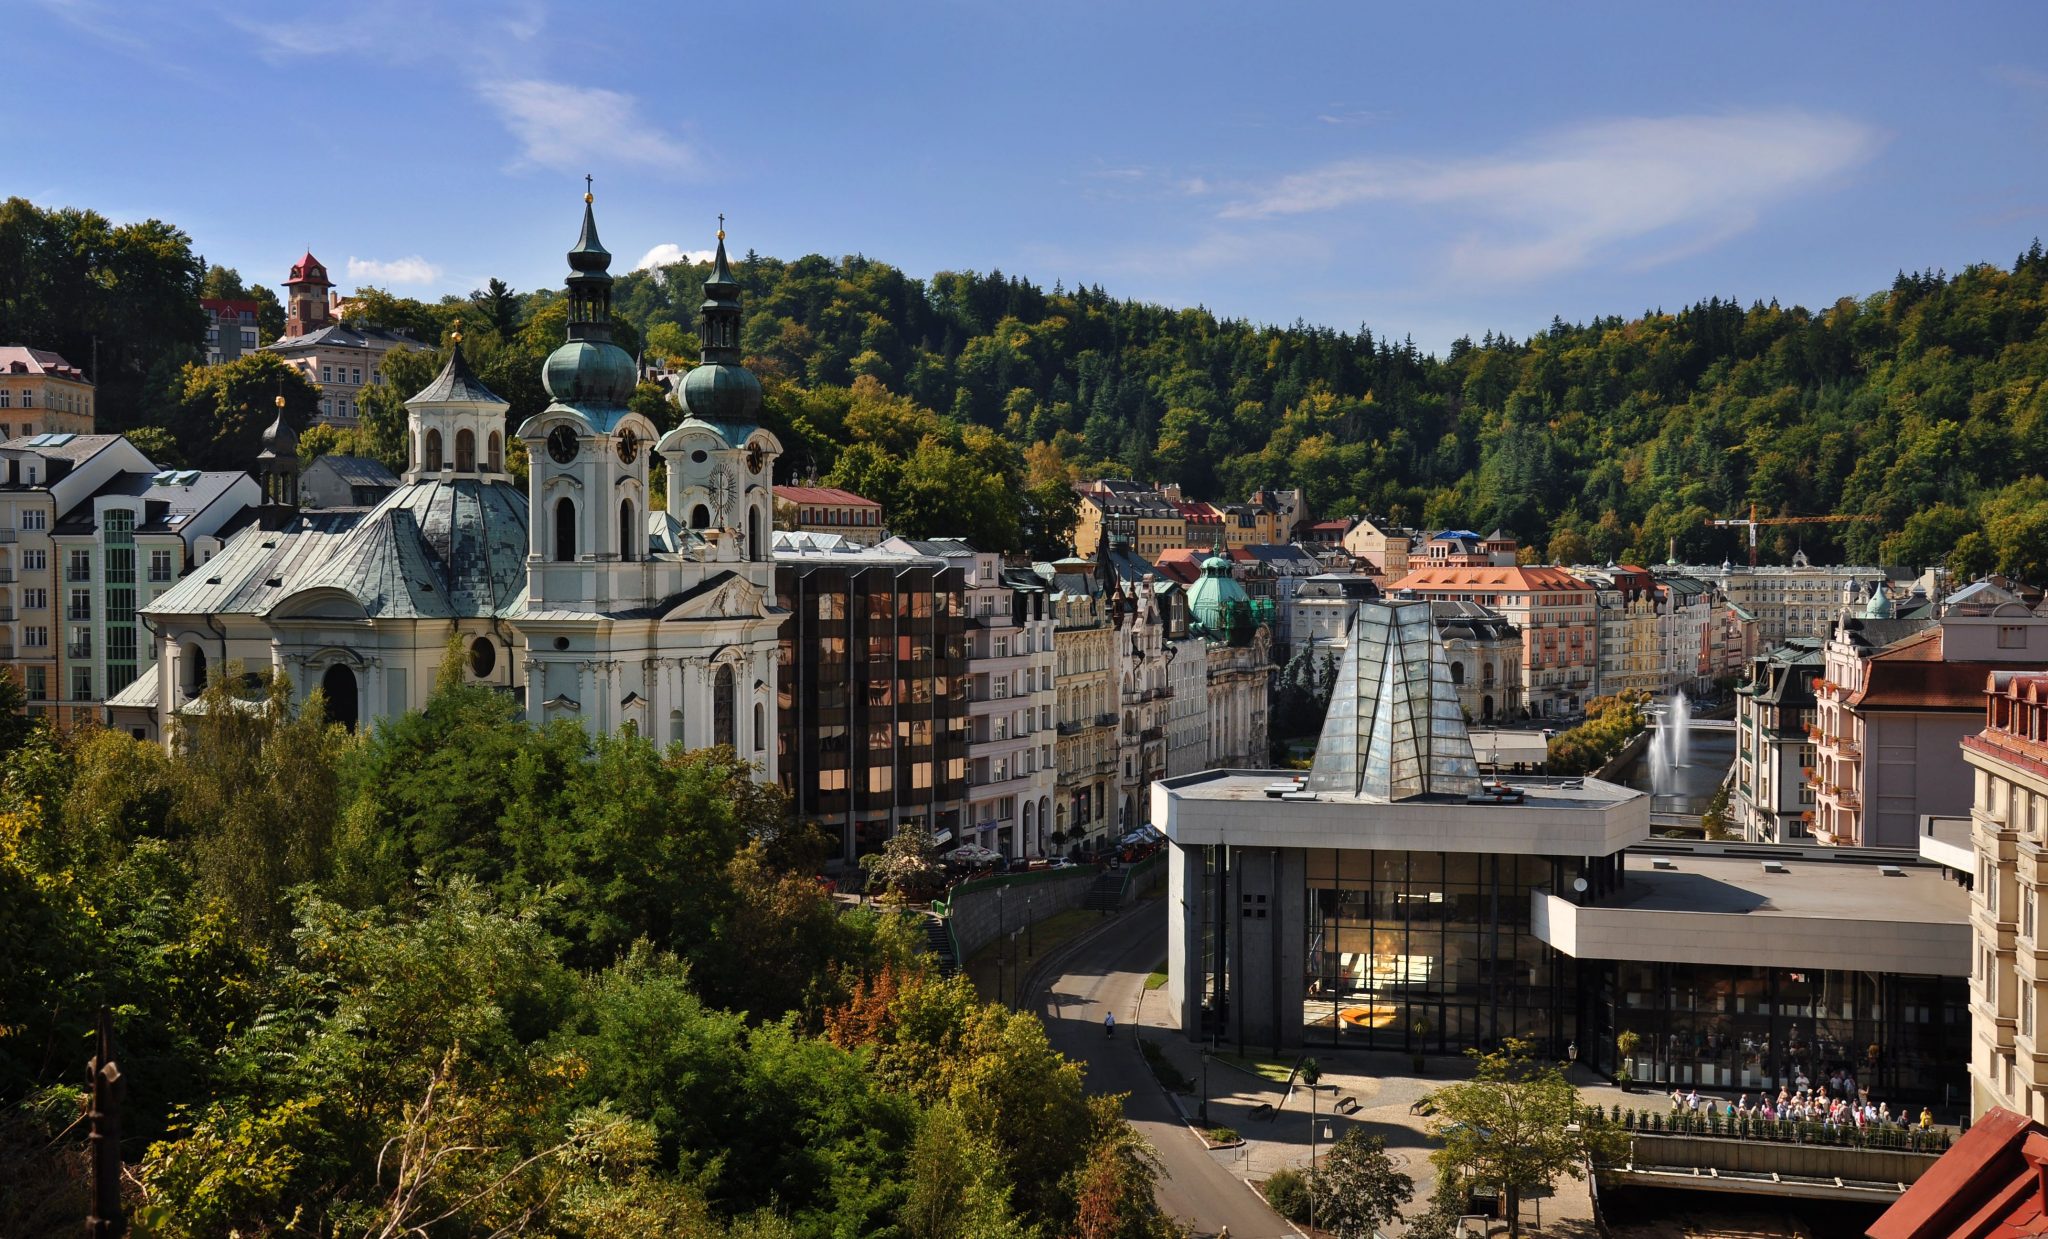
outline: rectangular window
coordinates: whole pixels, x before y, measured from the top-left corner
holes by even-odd
[[[47,512],[39,508],[23,510],[20,515],[20,528],[25,531],[41,531],[47,528]]]
[[[38,572],[47,570],[47,552],[41,549],[23,550],[21,557],[23,570]]]
[[[31,700],[39,701],[48,700],[47,669],[40,666],[27,667],[26,696]]]
[[[2026,645],[2026,634],[2025,627],[2021,625],[1999,625],[1997,644],[2001,649],[2024,649]]]
[[[362,372],[360,368],[351,368],[350,384],[360,386],[362,382]]]
[[[255,349],[258,345],[258,334],[256,330],[251,328],[242,328],[241,333],[241,347],[245,349]]]
[[[150,552],[149,581],[154,582],[167,582],[172,579],[173,565],[172,551],[165,549],[157,549]]]
[[[32,609],[39,610],[48,608],[48,596],[46,588],[32,587],[23,589],[23,610]]]
[[[0,409],[11,408],[11,393],[3,389],[0,389]]]
[[[69,552],[67,563],[66,580],[72,582],[89,582],[92,578],[90,550],[74,549]]]
[[[67,619],[76,621],[92,619],[92,595],[90,589],[74,589],[70,593],[67,611]]]
[[[322,384],[331,384],[333,380],[332,375],[332,367],[324,364],[321,368],[321,380]]]
[[[113,625],[132,625],[135,618],[135,591],[130,587],[124,588],[111,588],[107,590],[107,609],[106,620]],[[132,644],[132,628],[130,638]]]
[[[83,666],[72,667],[70,699],[74,701],[92,701],[92,668]]]
[[[27,409],[33,407],[34,403],[32,389],[24,388],[19,391],[20,397],[20,407]]]
[[[25,626],[23,630],[25,646],[45,649],[49,644],[49,630],[46,626],[36,625],[34,626]]]

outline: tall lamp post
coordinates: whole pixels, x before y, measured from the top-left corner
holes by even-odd
[[[1308,1088],[1311,1100],[1311,1152],[1309,1210],[1309,1228],[1312,1233],[1315,1228],[1315,1211],[1317,1192],[1315,1177],[1317,1149],[1317,1087],[1321,1074],[1318,1062],[1311,1058],[1305,1060],[1301,1068],[1301,1077]]]
[[[1008,950],[1004,916],[1006,887],[998,887],[998,1002],[1005,1002],[1005,968]]]

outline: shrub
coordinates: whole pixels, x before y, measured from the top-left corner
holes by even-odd
[[[1291,1222],[1306,1223],[1309,1217],[1310,1189],[1308,1178],[1304,1172],[1293,1168],[1284,1168],[1271,1174],[1262,1184],[1262,1193],[1275,1211]]]
[[[1225,1126],[1218,1126],[1206,1130],[1205,1135],[1212,1144],[1231,1144],[1239,1141],[1240,1135],[1235,1129]]]

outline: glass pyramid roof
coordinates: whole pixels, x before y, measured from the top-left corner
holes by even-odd
[[[1386,602],[1362,602],[1356,611],[1307,784],[1308,791],[1346,794],[1375,799],[1400,800],[1428,794],[1466,796],[1478,790],[1479,774],[1461,705],[1435,630],[1431,604],[1426,601]]]

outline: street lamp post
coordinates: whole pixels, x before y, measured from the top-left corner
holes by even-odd
[[[1319,1065],[1314,1058],[1306,1059],[1301,1068],[1301,1077],[1309,1089],[1311,1101],[1311,1161],[1309,1181],[1309,1228],[1312,1233],[1315,1229],[1315,1209],[1317,1193],[1315,1178],[1318,1128],[1317,1101],[1317,1085],[1321,1075]]]
[[[1199,1116],[1202,1123],[1206,1126],[1209,1121],[1208,1105],[1209,1101],[1209,1061],[1210,1057],[1207,1051],[1203,1051],[1201,1055],[1202,1069],[1202,1096]]]
[[[1027,893],[1026,901],[1027,905],[1027,960],[1035,959],[1035,921],[1032,914],[1032,895]]]
[[[998,887],[998,1002],[1004,1002],[1005,986],[1004,973],[1007,960],[1007,939],[1004,916],[1005,904],[1005,888]]]

